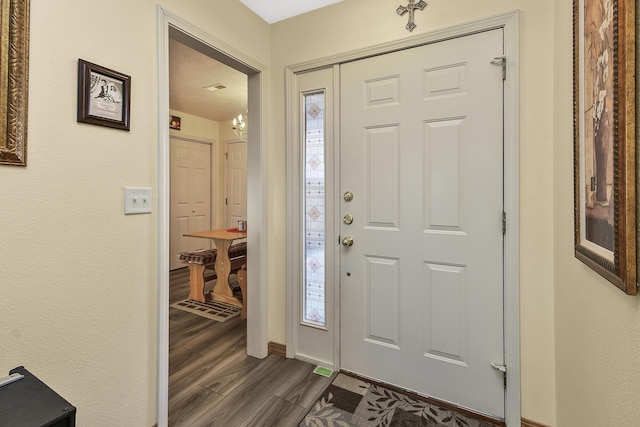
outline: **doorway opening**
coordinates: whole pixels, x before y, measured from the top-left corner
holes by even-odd
[[[266,110],[263,105],[265,100],[262,77],[266,67],[158,6],[158,165],[157,201],[158,231],[157,275],[158,279],[158,338],[157,413],[158,427],[166,426],[168,422],[168,383],[169,315],[170,191],[169,107],[169,39],[175,40],[246,75],[248,94],[248,108],[251,112],[251,128],[247,143],[247,222],[250,228],[247,238],[247,293],[252,301],[248,306],[247,333],[247,354],[260,358],[267,357],[267,341],[266,256],[266,240],[260,238],[261,230],[266,230],[265,186],[266,176],[262,111]]]

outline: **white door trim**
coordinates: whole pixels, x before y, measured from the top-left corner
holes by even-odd
[[[168,426],[168,380],[169,326],[168,322],[169,308],[169,125],[169,38],[170,28],[176,29],[224,58],[228,64],[248,75],[248,107],[251,112],[251,132],[248,142],[248,193],[248,222],[251,231],[248,235],[248,257],[251,261],[248,265],[248,291],[252,302],[248,306],[247,335],[247,354],[261,358],[266,357],[268,352],[267,274],[266,239],[259,237],[267,231],[267,195],[266,186],[267,178],[265,137],[264,112],[268,111],[266,94],[269,86],[265,82],[266,67],[157,5],[158,63],[158,162],[157,201],[158,231],[157,275],[158,281],[158,301],[157,410],[157,426],[164,427]]]
[[[334,263],[336,247],[331,245],[332,236],[337,235],[340,229],[334,211],[336,185],[340,174],[338,145],[339,129],[338,123],[339,115],[339,64],[307,74],[299,79],[292,75],[287,75],[287,81],[292,78],[292,85],[288,87],[287,112],[297,116],[295,134],[288,141],[300,141],[304,136],[304,94],[324,91],[325,158],[323,162],[328,175],[333,170],[334,176],[325,175],[325,235],[328,240],[325,249],[325,291],[326,316],[324,326],[317,328],[303,322],[303,290],[298,286],[287,289],[287,357],[294,358],[335,370],[339,367],[336,363],[339,359],[337,340],[340,336],[337,332],[339,315],[334,315],[335,309],[332,302],[337,300],[334,295],[339,278],[339,265]],[[302,283],[305,279],[304,230],[305,200],[304,169],[306,152],[300,143],[287,148],[287,244],[289,260],[287,264],[287,283]]]
[[[505,421],[508,426],[519,426],[521,421],[520,399],[521,395],[520,362],[520,309],[519,270],[520,266],[519,217],[519,11],[512,11],[507,13],[439,30],[433,32],[287,67],[285,71],[286,76],[287,126],[287,171],[296,170],[298,115],[294,108],[296,97],[295,74],[376,55],[378,55],[501,27],[504,32],[504,52],[506,57],[507,77],[504,84],[504,209],[508,220],[504,242],[504,308],[505,364],[508,368],[507,385],[505,396]],[[295,249],[298,245],[293,245],[301,236],[289,235],[287,242],[287,296],[287,356],[295,355],[295,329],[298,318],[290,313],[297,313],[297,291],[300,263],[294,261],[300,258]],[[290,192],[297,187],[288,179],[287,223],[294,224],[300,220],[295,217],[300,195]],[[336,288],[334,305],[340,307],[340,291]],[[339,309],[335,309],[336,324],[339,325]],[[334,364],[340,366],[339,359]],[[335,262],[339,266],[339,258]]]

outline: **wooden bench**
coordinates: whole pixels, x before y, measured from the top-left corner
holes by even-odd
[[[247,294],[247,275],[246,264],[243,264],[240,269],[237,273],[238,282],[240,287],[243,299],[241,315],[242,320],[247,318],[247,305],[248,301]]]
[[[190,273],[190,292],[188,298],[204,302],[204,285],[206,281],[213,280],[217,278],[214,267],[217,253],[217,249],[210,249],[194,252],[183,252],[178,255],[181,262],[188,265]],[[231,265],[230,272],[236,274],[246,262],[246,257],[247,245],[245,241],[231,246],[229,250],[229,257]],[[214,270],[213,275],[205,276],[205,269]],[[243,293],[243,299],[245,298]]]

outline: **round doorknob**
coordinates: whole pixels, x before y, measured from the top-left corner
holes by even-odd
[[[350,236],[345,236],[342,240],[342,245],[348,247],[353,245],[354,241],[352,237]]]

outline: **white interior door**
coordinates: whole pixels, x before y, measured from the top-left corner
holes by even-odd
[[[211,228],[210,214],[211,210],[211,145],[171,138],[170,145],[170,270],[185,266],[178,261],[178,253],[185,251],[192,251],[209,248],[211,242],[207,239],[185,238],[183,234],[189,232],[207,230]]]
[[[490,62],[503,54],[503,30],[494,30],[345,64],[341,68],[341,194],[353,192],[353,201],[341,200],[341,216],[353,215],[353,223],[341,225],[341,237],[352,236],[353,246],[343,246],[341,260],[341,368],[497,417],[504,418],[504,376],[490,365],[504,363],[503,326],[503,84],[501,68]]]
[[[226,213],[225,217],[226,227],[237,227],[238,221],[247,219],[247,146],[246,142],[227,143],[226,168]]]

